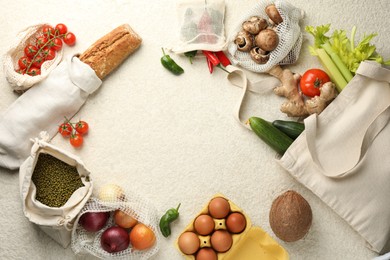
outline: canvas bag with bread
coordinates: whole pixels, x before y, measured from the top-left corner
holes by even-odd
[[[68,57],[51,71],[49,75],[37,84],[33,86],[14,101],[0,117],[0,167],[11,169],[18,169],[24,160],[30,155],[31,144],[30,139],[38,136],[41,131],[47,131],[51,139],[57,132],[59,125],[64,121],[64,117],[70,119],[78,112],[89,96],[95,92],[102,84],[102,80],[109,74],[140,46],[142,40],[129,25],[125,24],[116,28],[98,40],[78,57],[76,55]]]
[[[390,250],[390,207],[388,207],[388,201],[390,197],[390,161],[387,157],[390,153],[390,70],[377,63],[365,61],[361,63],[354,77],[346,87],[328,107],[320,115],[314,114],[304,120],[305,130],[293,143],[285,153],[279,162],[291,175],[308,188],[345,220],[362,236],[371,250],[380,253]]]

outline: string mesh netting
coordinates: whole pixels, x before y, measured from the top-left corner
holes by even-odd
[[[79,214],[75,222],[72,232],[72,243],[71,241],[72,250],[77,254],[89,254],[102,259],[127,259],[129,260],[148,259],[154,255],[159,249],[160,242],[158,225],[159,221],[157,211],[153,205],[140,196],[122,188],[118,186],[113,185],[108,193],[101,189],[100,189],[98,198],[96,197],[91,197]],[[122,251],[114,253],[110,253],[104,250],[101,246],[101,238],[102,234],[107,228],[115,225],[114,220],[114,212],[118,209],[122,211],[136,219],[137,221],[146,225],[153,231],[156,237],[155,243],[151,248],[144,250],[137,250],[132,247],[131,242],[128,248]],[[99,232],[87,232],[79,223],[80,217],[87,212],[110,212],[110,216],[106,225]],[[112,194],[117,194],[117,196]]]
[[[242,18],[237,24],[229,40],[228,47],[228,52],[233,63],[251,71],[261,73],[266,72],[276,65],[291,64],[295,63],[299,56],[303,38],[298,21],[303,18],[303,12],[285,1],[265,1],[260,1],[245,15]],[[275,28],[279,38],[279,44],[270,54],[268,62],[264,64],[258,64],[253,61],[249,53],[250,52],[243,52],[238,50],[234,40],[238,32],[242,30],[242,24],[248,19],[253,16],[258,16],[267,20],[269,20],[264,8],[271,4],[275,4],[275,5],[284,21]]]
[[[36,38],[43,35],[42,31],[42,27],[48,24],[37,24],[29,27],[20,32],[16,37],[15,42],[9,49],[6,53],[3,58],[3,67],[5,76],[7,80],[10,84],[13,89],[18,92],[22,92],[28,89],[45,78],[57,65],[61,61],[63,54],[63,50],[57,51],[54,59],[46,61],[42,64],[41,69],[41,75],[32,76],[25,74],[24,75],[17,72],[14,70],[19,69],[18,61],[21,57],[25,56],[24,52],[24,48],[29,44],[36,45]]]

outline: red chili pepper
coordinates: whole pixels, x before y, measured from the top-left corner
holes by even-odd
[[[207,58],[208,58],[213,65],[216,66],[219,64],[220,64],[220,63],[219,59],[215,56],[213,52],[204,50],[202,51],[203,53],[206,57]]]
[[[212,74],[214,69],[214,67],[213,63],[210,61],[211,60],[206,57],[207,64],[209,69],[210,74]]]
[[[215,54],[224,67],[228,67],[226,66],[231,65],[231,63],[229,59],[225,54],[223,51],[217,51],[219,52],[215,52]]]

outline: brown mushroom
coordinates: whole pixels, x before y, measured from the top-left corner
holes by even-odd
[[[266,29],[261,31],[260,32],[255,38],[255,45],[259,47],[265,51],[271,51],[275,49],[279,43],[279,38],[277,34],[274,30],[270,29]]]
[[[267,28],[268,24],[266,20],[257,16],[253,16],[243,23],[242,28],[246,31],[254,35],[256,35],[262,30],[266,28]]]
[[[257,63],[260,64],[264,64],[268,62],[270,55],[270,53],[261,49],[260,47],[255,47],[251,49],[250,54],[251,58]]]
[[[234,42],[237,46],[237,49],[244,52],[249,52],[253,46],[253,37],[251,34],[246,31],[242,30],[237,35],[234,41]]]
[[[272,22],[277,25],[283,22],[283,19],[280,14],[278,10],[274,4],[270,4],[272,5],[268,5],[265,10],[266,13]]]

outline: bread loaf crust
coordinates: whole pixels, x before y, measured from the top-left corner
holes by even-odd
[[[100,79],[104,79],[109,74],[116,68],[132,53],[141,46],[142,38],[127,24],[123,24],[110,32],[98,40],[79,56],[80,60],[89,65],[95,72]]]

